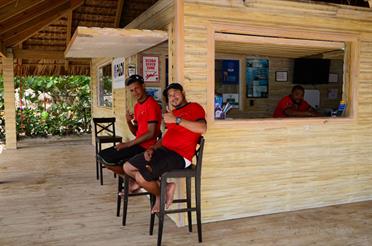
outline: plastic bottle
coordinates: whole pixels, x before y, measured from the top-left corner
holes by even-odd
[[[344,100],[341,100],[339,105],[338,108],[337,112],[337,116],[342,116],[344,114],[346,106],[346,104]]]

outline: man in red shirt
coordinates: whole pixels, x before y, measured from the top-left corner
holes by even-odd
[[[126,80],[126,85],[132,95],[137,101],[134,107],[134,115],[128,112],[127,110],[126,117],[127,124],[132,134],[136,136],[135,139],[122,143],[120,143],[113,147],[103,150],[98,154],[107,168],[119,174],[123,174],[123,163],[137,154],[142,153],[151,146],[155,144],[160,133],[161,117],[161,109],[158,103],[154,99],[153,97],[147,95],[145,91],[143,76],[137,75],[132,75]],[[130,192],[140,187],[131,181]]]
[[[143,153],[139,154],[128,160],[124,165],[124,169],[127,174],[135,179],[137,183],[148,191],[156,196],[156,201],[151,213],[159,212],[160,203],[160,189],[158,181],[160,176],[165,172],[175,169],[181,169],[186,168],[190,165],[196,149],[200,136],[206,132],[207,126],[204,109],[198,103],[187,102],[183,88],[179,83],[172,83],[164,90],[163,95],[167,97],[170,105],[173,110],[162,115],[166,124],[167,131],[164,134],[162,139]],[[172,204],[175,187],[175,183],[168,183],[167,188],[166,208]]]
[[[320,116],[320,114],[304,100],[304,88],[301,86],[297,85],[292,88],[292,91],[290,95],[286,96],[280,100],[274,112],[273,116],[274,118],[293,117],[305,117]]]

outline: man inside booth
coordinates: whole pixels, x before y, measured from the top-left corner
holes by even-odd
[[[284,97],[280,100],[274,112],[273,116],[274,118],[297,117],[312,117],[321,116],[309,103],[304,100],[304,95],[305,91],[303,87],[299,85],[295,85],[292,89],[291,94]]]

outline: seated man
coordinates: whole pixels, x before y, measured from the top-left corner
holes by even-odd
[[[304,100],[304,88],[301,86],[297,85],[292,88],[292,91],[290,95],[286,96],[280,100],[274,112],[273,116],[274,118],[293,117],[307,117],[320,116],[320,114]]]
[[[163,95],[167,97],[170,105],[174,109],[170,112],[165,113],[163,116],[167,130],[164,134],[162,139],[143,153],[139,154],[128,160],[124,165],[125,173],[134,178],[139,185],[156,196],[156,201],[152,209],[152,213],[158,212],[160,207],[160,194],[159,177],[166,172],[175,169],[181,169],[186,168],[190,165],[196,149],[200,136],[206,132],[207,126],[204,109],[198,103],[190,103],[186,101],[185,94],[181,85],[177,83],[172,83],[164,90]],[[169,183],[167,186],[166,207],[168,208],[173,201],[173,197],[175,189],[175,183]]]
[[[123,174],[123,163],[119,163],[125,161],[134,156],[145,151],[146,149],[155,144],[160,133],[161,117],[161,109],[157,102],[152,97],[147,95],[145,91],[143,76],[133,75],[126,80],[126,85],[132,95],[137,101],[134,107],[134,115],[130,114],[127,110],[126,117],[127,124],[130,130],[136,137],[135,139],[122,143],[120,143],[113,147],[102,150],[99,155],[107,168],[118,174]],[[130,181],[131,187],[129,187],[130,191],[137,189],[136,184]]]

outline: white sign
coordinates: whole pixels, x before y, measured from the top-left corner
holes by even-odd
[[[158,82],[159,80],[159,57],[155,56],[143,56],[143,76],[145,81],[148,82]]]
[[[117,58],[112,61],[112,66],[113,72],[112,70],[113,78],[113,89],[123,88],[125,87],[125,83],[124,64],[124,58]]]
[[[129,64],[128,67],[128,77],[129,77],[136,74],[136,65],[134,64]]]

